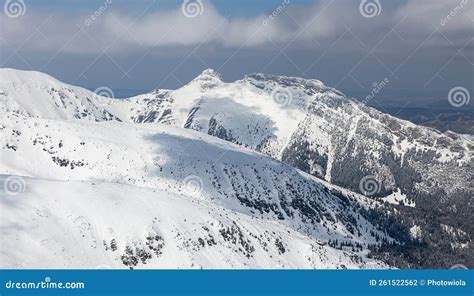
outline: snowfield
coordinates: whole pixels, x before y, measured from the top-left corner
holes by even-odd
[[[1,152],[3,181],[18,178],[24,182],[23,191],[13,196],[4,190],[2,201],[2,227],[4,242],[1,248],[1,256],[4,268],[89,268],[104,266],[112,268],[381,268],[387,265],[367,257],[367,246],[378,243],[374,234],[383,237],[387,236],[359,215],[359,207],[367,206],[355,200],[340,199],[313,177],[261,154],[195,131],[150,124],[139,125],[114,122],[62,121],[28,118],[12,114],[3,120],[0,130],[2,147],[12,147]],[[339,249],[329,246],[329,239],[350,244]]]
[[[120,100],[97,95],[83,88],[69,85],[40,72],[0,69],[0,186],[0,227],[2,234],[0,249],[0,268],[374,268],[451,266],[459,258],[473,258],[472,199],[474,190],[472,180],[474,144],[471,136],[438,131],[395,118],[361,104],[317,80],[260,74],[252,74],[233,82],[224,82],[218,73],[209,69],[177,90],[155,90],[146,94]]]
[[[169,193],[164,191],[141,188],[116,183],[75,181],[71,182],[24,178],[26,185],[25,192],[19,195],[2,197],[2,227],[1,268],[166,268],[335,268],[386,268],[384,264],[363,257],[362,252],[357,254],[320,245],[316,239],[302,234],[280,223],[265,219],[260,219],[218,206],[211,202]],[[1,175],[0,180],[4,181],[8,176]],[[357,262],[358,255],[362,260]]]

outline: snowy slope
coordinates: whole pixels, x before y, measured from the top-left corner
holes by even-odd
[[[387,268],[384,264],[365,258],[362,252],[346,251],[320,245],[319,241],[284,225],[270,220],[259,219],[217,206],[213,203],[160,191],[129,186],[116,183],[92,182],[65,182],[37,179],[24,178],[26,185],[25,192],[19,195],[2,197],[2,244],[0,248],[1,268],[8,268],[182,268],[330,268],[334,269],[349,268]],[[1,182],[15,176],[0,175]]]
[[[258,74],[247,75],[244,79],[226,84],[215,71],[208,69],[188,84],[176,90],[156,90],[150,93],[123,100],[113,100],[98,96],[84,89],[67,85],[41,73],[20,71],[11,69],[0,69],[0,107],[7,112],[15,112],[40,118],[59,119],[83,118],[96,121],[113,120],[138,123],[159,123],[197,130],[263,153],[337,185],[360,192],[359,184],[366,175],[374,176],[380,187],[374,196],[387,196],[398,190],[410,198],[423,194],[430,194],[439,189],[449,195],[460,194],[452,190],[462,187],[472,191],[466,169],[473,166],[474,143],[467,137],[448,132],[444,134],[432,129],[415,125],[409,122],[387,115],[349,99],[335,89],[325,86],[319,80]],[[408,174],[419,181],[416,187],[402,176]],[[446,169],[453,172],[448,179],[444,174]],[[348,175],[346,167],[354,167]],[[433,189],[433,183],[439,184]]]
[[[297,127],[298,123],[304,116],[305,110],[311,99],[310,95],[323,88],[322,83],[316,80],[307,81],[301,78],[295,81],[275,78],[275,81],[261,82],[262,77],[258,75],[251,75],[242,80],[231,83],[224,83],[218,74],[212,70],[208,69],[188,84],[176,90],[158,90],[151,93],[116,102],[110,109],[112,113],[117,114],[124,120],[130,120],[137,123],[148,122],[158,122],[198,130],[258,151],[262,151],[277,159],[285,144]]]
[[[112,120],[117,120],[117,118],[107,111],[104,107],[111,102],[110,98],[100,96],[88,90],[63,83],[50,76],[43,73],[32,71],[23,71],[4,68],[0,70],[0,114],[5,114],[10,112],[32,117],[55,119],[83,119],[95,121]]]
[[[100,97],[86,90],[68,85],[41,73],[0,69],[0,118],[4,128],[1,141],[4,173],[63,180],[100,180],[165,191],[171,194],[183,194],[182,181],[186,179],[205,188],[204,200],[210,200],[223,207],[243,214],[283,221],[285,225],[309,235],[334,237],[327,227],[313,226],[326,216],[320,209],[307,211],[306,205],[314,195],[328,199],[317,200],[330,209],[334,203],[328,202],[339,194],[321,194],[321,188],[336,188],[346,196],[357,196],[355,209],[364,199],[350,191],[361,193],[387,204],[378,212],[390,215],[395,220],[368,215],[369,223],[383,228],[404,245],[413,243],[410,229],[416,228],[416,239],[424,244],[406,248],[406,256],[415,266],[442,267],[462,258],[473,258],[474,250],[471,242],[474,231],[472,221],[474,187],[472,180],[474,144],[471,137],[450,132],[443,133],[396,118],[354,101],[335,89],[325,86],[319,80],[259,74],[253,74],[233,82],[224,82],[218,73],[209,69],[187,84],[177,90],[159,90],[123,100],[112,100]],[[28,117],[52,119],[87,119],[76,122],[28,120]],[[350,232],[346,225],[336,227],[343,237]],[[443,225],[453,226],[460,235],[453,236]],[[397,261],[399,250],[389,246],[382,254],[393,251]],[[292,168],[298,169],[327,182],[319,181]],[[429,251],[418,251],[419,246],[430,247]],[[351,221],[350,215],[335,220]],[[288,204],[296,213],[287,212]],[[281,202],[288,194],[291,198],[285,202]],[[90,127],[91,120],[100,122]],[[294,171],[300,177],[293,179]],[[270,158],[286,163],[273,162]],[[23,149],[25,153],[14,153]]]
[[[373,176],[380,187],[375,196],[387,196],[398,190],[412,199],[421,194],[431,194],[439,189],[448,195],[461,194],[456,189],[463,188],[473,192],[466,169],[473,166],[474,143],[466,137],[449,132],[444,133],[395,118],[351,100],[335,89],[325,86],[318,80],[259,74],[248,75],[244,79],[229,83],[223,82],[217,73],[209,69],[188,84],[176,90],[157,90],[151,93],[112,103],[110,111],[124,120],[139,123],[160,123],[197,130],[266,154],[325,180],[357,192],[361,181],[367,175]],[[418,181],[417,187],[403,177],[408,174]],[[454,172],[447,179],[444,173],[447,170]],[[353,171],[348,172],[346,167],[354,167]],[[439,184],[433,189],[434,183]]]
[[[145,124],[139,125],[116,122],[60,121],[29,118],[10,114],[0,124],[0,154],[2,162],[1,174],[29,176],[25,181],[26,190],[19,195],[11,197],[4,191],[2,195],[2,212],[8,213],[1,220],[7,243],[1,254],[8,267],[31,263],[38,267],[87,267],[104,264],[116,267],[125,266],[139,254],[150,267],[181,267],[320,268],[359,268],[385,266],[367,258],[367,247],[377,243],[379,238],[391,239],[361,216],[360,209],[367,206],[355,199],[333,192],[312,177],[268,157],[225,141],[190,130]],[[153,253],[147,246],[147,236],[160,236],[156,244],[166,243],[166,247],[150,259],[141,249]],[[50,249],[56,250],[50,265],[34,258]],[[84,247],[85,260],[78,263],[76,248],[78,244]],[[105,250],[114,238],[117,245],[117,253]],[[30,229],[31,223],[36,226],[32,235],[29,231],[18,233],[13,228]],[[329,240],[338,241],[337,245],[329,246]],[[73,241],[63,234],[73,233]],[[339,250],[341,243],[348,245]],[[29,248],[33,244],[39,248]]]

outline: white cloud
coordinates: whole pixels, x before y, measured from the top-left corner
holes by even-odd
[[[58,11],[50,14],[29,10],[22,18],[10,19],[4,15],[0,16],[0,36],[4,41],[4,48],[14,49],[23,44],[22,50],[55,52],[62,48],[63,52],[78,53],[95,53],[104,50],[118,52],[142,51],[152,47],[177,46],[191,46],[203,43],[224,47],[256,47],[277,44],[283,45],[296,40],[298,47],[315,40],[323,42],[335,39],[348,28],[355,32],[360,39],[368,41],[383,34],[402,20],[406,20],[400,25],[407,38],[416,40],[432,31],[434,26],[450,35],[450,42],[457,43],[460,37],[464,43],[469,36],[457,36],[457,32],[472,32],[472,21],[473,9],[472,0],[433,1],[411,0],[396,8],[392,2],[389,6],[382,2],[382,15],[372,19],[365,19],[359,14],[358,3],[347,1],[318,1],[310,5],[302,6],[286,6],[269,21],[268,17],[272,12],[248,18],[227,18],[220,14],[210,2],[204,2],[203,14],[194,18],[184,16],[179,6],[172,10],[148,13],[137,20],[112,6],[108,7],[89,25],[84,25],[91,14],[66,15]],[[456,13],[444,26],[439,23],[455,9]],[[460,3],[464,3],[462,9],[455,8]],[[80,26],[84,32],[79,31]]]
[[[472,31],[474,12],[474,0],[468,0],[436,1],[416,0],[412,0],[399,9],[398,9],[394,16],[397,19],[407,18],[407,22],[411,23],[426,29],[432,29],[433,27],[437,27],[441,30],[446,31],[468,30]],[[448,21],[445,23],[442,21]]]

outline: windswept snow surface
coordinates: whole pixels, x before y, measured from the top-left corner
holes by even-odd
[[[197,250],[187,246],[188,255],[156,254],[156,245],[177,246],[176,238],[163,237],[168,230],[161,229],[152,248],[145,247],[147,238],[126,228],[113,230],[121,233],[111,266],[132,267],[164,266],[165,257],[194,258],[192,262],[176,260],[176,267],[262,267],[333,268],[383,266],[367,257],[368,246],[398,242],[411,245],[413,236],[432,249],[425,251],[408,247],[404,256],[417,266],[426,261],[429,267],[445,266],[458,258],[472,258],[472,198],[474,190],[472,180],[474,145],[471,136],[439,131],[401,120],[368,107],[323,84],[318,80],[260,74],[252,74],[233,82],[224,82],[218,73],[209,69],[179,89],[173,90],[160,89],[128,99],[111,99],[59,81],[43,73],[0,68],[0,174],[26,177],[27,189],[45,184],[63,184],[81,187],[126,188],[132,200],[169,199],[210,207],[228,220],[219,220],[223,227],[212,234],[215,242],[222,240],[228,243],[207,243]],[[268,225],[302,236],[301,243],[314,241],[325,250],[340,255],[324,257],[318,253],[311,259],[294,259],[289,240],[276,242],[263,239],[239,221],[258,221],[258,234],[269,230]],[[30,220],[30,214],[21,210],[4,190],[2,194],[2,212],[12,219],[22,217],[20,224],[2,224],[2,230],[12,242],[22,233],[28,236],[28,227],[22,224]],[[21,258],[37,251],[22,244],[17,249],[27,253],[12,255],[13,249],[2,249],[1,262],[23,262]],[[203,247],[224,255],[231,250],[237,254],[232,263],[204,259]],[[98,233],[94,236],[104,248],[95,248],[94,256],[109,256],[111,238]],[[388,225],[383,225],[387,220],[367,209],[382,208],[383,213],[395,217]],[[370,179],[375,190],[366,197],[356,193],[367,194],[363,181]],[[139,221],[143,212],[133,212],[126,225]],[[81,196],[71,192],[61,201],[80,200]],[[33,196],[25,190],[28,200],[47,199],[38,193]],[[65,266],[76,267],[77,262],[58,260]],[[269,249],[269,245],[278,245],[278,256]],[[80,251],[67,249],[68,259]],[[42,232],[47,233],[48,224],[38,224]],[[267,255],[259,256],[258,248],[268,249]],[[443,224],[460,230],[455,235]],[[69,244],[66,236],[56,244]],[[101,191],[92,195],[99,200],[103,197]],[[390,254],[397,263],[401,254]],[[96,218],[79,213],[89,221]],[[59,208],[50,208],[56,216]]]
[[[40,72],[30,71],[23,71],[11,69],[0,69],[0,114],[4,115],[9,113],[13,113],[31,117],[54,119],[82,119],[95,121],[114,120],[119,120],[107,111],[104,107],[111,103],[112,99],[100,96],[88,90],[63,83],[50,76]]]
[[[105,182],[75,181],[71,182],[24,178],[26,185],[25,192],[20,195],[2,197],[2,227],[1,268],[173,268],[333,268],[381,268],[386,266],[376,261],[364,258],[360,261],[353,260],[364,252],[354,253],[319,245],[316,238],[305,235],[283,224],[266,219],[257,218],[227,209],[208,201],[191,198],[163,191]],[[2,181],[11,176],[1,175]]]
[[[3,268],[89,268],[104,266],[117,268],[387,268],[383,263],[367,258],[367,246],[376,243],[375,235],[387,237],[358,213],[365,205],[342,195],[338,196],[311,176],[261,154],[228,142],[190,130],[146,124],[139,125],[116,122],[63,121],[28,118],[18,115],[10,115],[3,119],[0,128],[1,147],[11,147],[0,150],[2,182],[19,180],[24,190],[15,195],[2,191],[1,208],[2,246],[0,256]],[[329,245],[329,239],[352,244],[339,249]]]

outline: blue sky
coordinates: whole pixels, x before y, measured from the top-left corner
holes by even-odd
[[[433,100],[444,100],[450,89],[460,85],[474,93],[474,50],[472,20],[474,14],[473,1],[459,0],[434,1],[424,0],[391,1],[383,0],[316,0],[312,1],[298,0],[242,0],[188,1],[201,3],[199,13],[190,17],[183,13],[184,1],[159,0],[149,1],[104,0],[99,1],[24,0],[23,15],[12,17],[8,15],[3,1],[4,13],[0,15],[0,66],[46,72],[65,82],[93,89],[103,85],[114,89],[119,96],[160,88],[176,88],[186,83],[208,67],[218,70],[226,81],[238,80],[248,73],[258,72],[318,79],[343,91],[348,95],[362,99],[373,91],[374,85],[386,78],[390,81],[377,96],[421,105]],[[375,11],[360,10],[374,4]]]
[[[220,12],[224,15],[235,16],[253,16],[266,11],[270,11],[283,2],[280,0],[240,0],[236,1],[228,0],[217,0],[212,2],[219,12]],[[45,10],[56,9],[71,13],[75,13],[79,10],[83,10],[88,11],[96,9],[97,5],[101,1],[79,0],[35,0],[28,4],[34,9],[43,9]],[[131,6],[140,7],[144,6],[152,2],[151,0],[113,0],[113,4],[119,9],[125,10],[130,9]],[[156,10],[164,10],[177,8],[182,4],[181,1],[171,0],[157,0],[151,11]],[[311,4],[311,0],[293,0],[289,2],[293,5]]]

